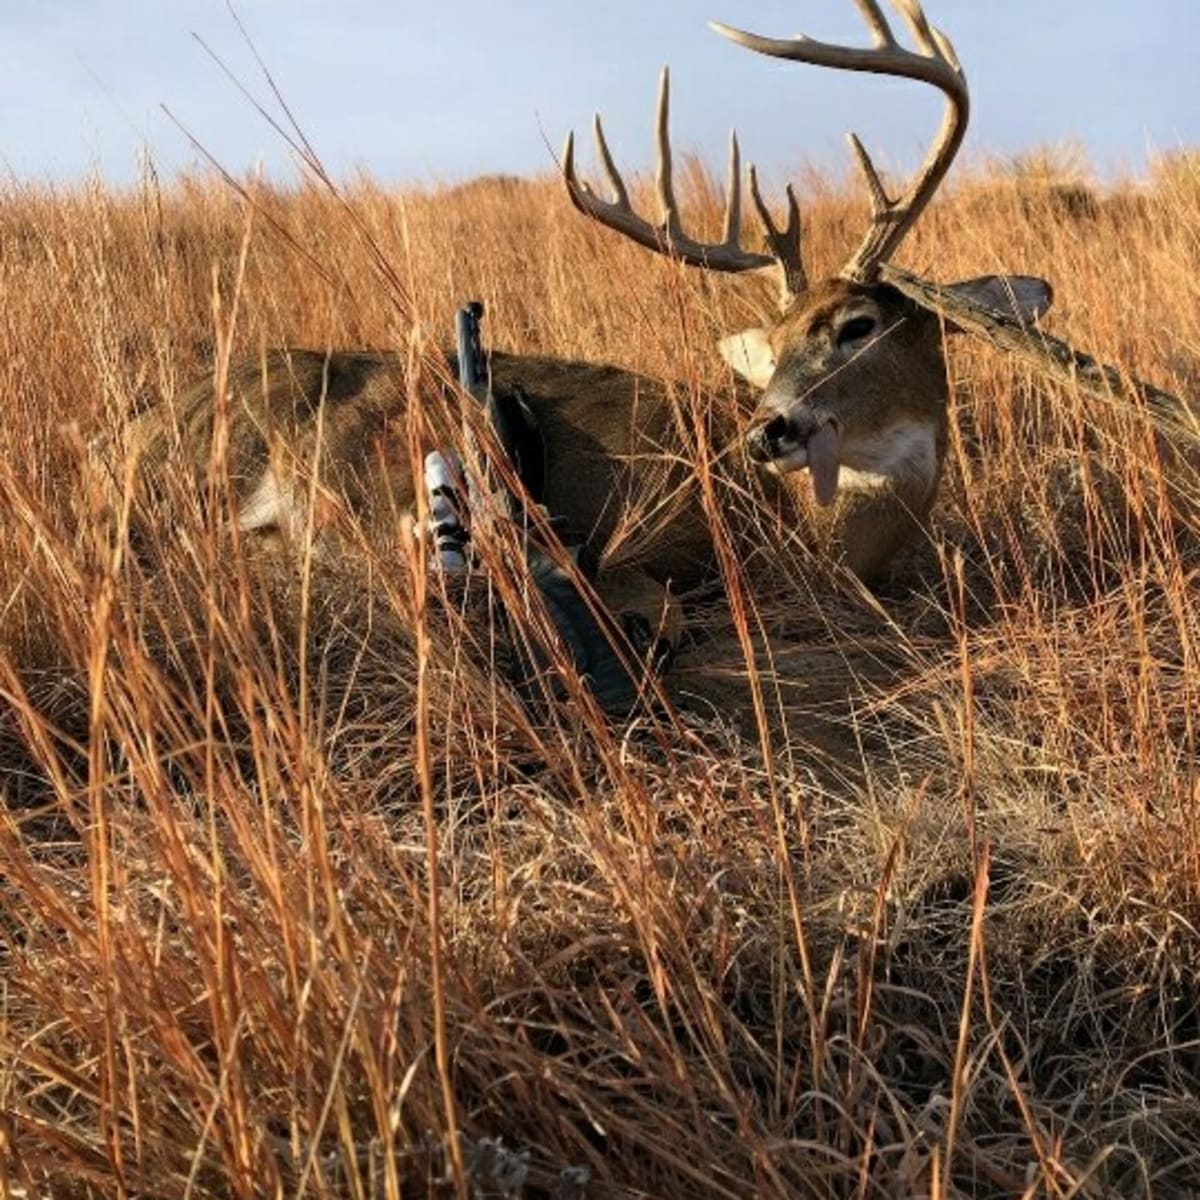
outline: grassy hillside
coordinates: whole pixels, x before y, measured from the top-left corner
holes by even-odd
[[[952,340],[953,442],[930,545],[911,554],[884,595],[867,595],[761,514],[762,544],[696,604],[662,712],[626,728],[571,702],[534,715],[495,677],[487,628],[442,606],[401,526],[280,579],[233,551],[227,521],[202,519],[186,488],[134,538],[88,453],[148,405],[167,401],[218,360],[275,345],[410,347],[416,325],[441,333],[465,298],[484,298],[494,347],[618,364],[676,382],[690,421],[735,401],[712,342],[764,314],[771,291],[659,261],[575,216],[555,181],[485,180],[455,189],[394,194],[361,180],[343,195],[150,180],[133,193],[10,186],[0,196],[0,652],[0,1196],[376,1196],[453,1193],[449,1129],[462,1130],[461,1169],[515,1196],[1186,1196],[1200,1177],[1200,747],[1200,495],[1195,447],[1164,444],[1141,412],[1046,383],[982,344]],[[1048,329],[1182,396],[1200,383],[1200,173],[1184,155],[1139,182],[1101,191],[1041,169],[965,172],[905,244],[901,262],[942,281],[1007,269],[1046,276],[1057,289]],[[833,271],[859,236],[861,197],[816,177],[804,185],[810,272]],[[686,172],[690,221],[714,231],[718,189],[697,165]]]

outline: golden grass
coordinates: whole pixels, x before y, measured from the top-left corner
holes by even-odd
[[[0,665],[3,814],[0,818],[0,1196],[390,1196],[453,1192],[456,1171],[496,1194],[628,1196],[1184,1196],[1200,1177],[1200,1031],[1196,979],[1200,901],[1200,523],[1194,462],[1156,440],[1143,414],[1045,384],[980,344],[953,344],[954,440],[933,537],[876,601],[791,545],[726,570],[724,592],[697,609],[664,717],[609,727],[579,699],[532,714],[488,671],[488,634],[441,609],[400,531],[290,582],[260,576],[182,493],[155,541],[135,548],[88,465],[87,442],[232,354],[274,345],[405,347],[415,321],[446,332],[458,303],[484,298],[494,347],[616,363],[680,381],[705,405],[732,402],[712,340],[754,319],[769,293],[658,262],[575,216],[553,181],[487,181],[444,192],[393,194],[361,180],[337,200],[318,187],[255,192],[252,208],[219,181],[147,182],[133,193],[10,186],[0,201],[4,405],[0,413]],[[990,172],[963,180],[914,232],[903,261],[942,280],[1008,269],[1046,275],[1058,289],[1051,330],[1183,396],[1200,381],[1200,186],[1183,158],[1083,205]],[[863,206],[827,183],[807,212],[811,270],[832,270],[856,233]],[[700,225],[717,223],[713,185],[692,166],[689,206]]]

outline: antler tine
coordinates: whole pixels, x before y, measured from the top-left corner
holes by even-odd
[[[593,138],[597,155],[600,159],[613,193],[613,202],[621,206],[628,206],[628,193],[622,177],[614,162],[605,137],[601,120],[599,114],[593,114]]]
[[[909,29],[914,40],[923,52],[928,56],[936,58],[940,55],[940,50],[933,36],[933,31],[919,3],[915,3],[911,0],[893,0],[893,1]]]
[[[656,164],[656,192],[661,218],[657,225],[636,213],[630,202],[626,185],[612,158],[599,116],[593,121],[596,151],[612,191],[612,200],[604,200],[589,184],[579,178],[575,163],[573,134],[568,134],[562,156],[562,175],[573,205],[581,212],[647,248],[673,257],[686,264],[732,273],[777,266],[781,270],[785,305],[807,285],[801,258],[801,236],[798,206],[789,186],[788,193],[789,212],[786,229],[780,234],[759,194],[756,178],[750,168],[751,191],[771,253],[746,251],[740,244],[741,210],[740,153],[735,133],[731,137],[727,194],[721,243],[701,243],[684,232],[674,191],[669,126],[669,71],[664,67],[660,80],[655,122]]]
[[[673,192],[672,159],[669,132],[669,93],[670,89],[669,68],[665,65],[661,71],[656,112],[656,189],[660,210],[661,223],[670,241],[677,241],[682,234],[676,199]]]
[[[862,242],[843,268],[841,275],[858,281],[873,281],[932,198],[960,148],[969,117],[969,94],[964,74],[950,39],[929,24],[918,0],[890,0],[903,19],[919,51],[908,50],[897,42],[877,0],[854,0],[873,37],[874,46],[867,49],[824,43],[803,35],[788,39],[770,39],[713,21],[712,28],[729,39],[752,50],[775,57],[839,69],[879,73],[933,84],[943,92],[947,101],[940,129],[920,170],[902,194],[894,200],[888,197],[876,168],[860,141],[852,134],[851,143],[870,196],[872,213],[870,225]]]
[[[876,0],[854,0],[865,22],[871,30],[876,47],[888,47],[897,45],[895,39],[885,15],[880,8]]]
[[[751,195],[768,244],[781,269],[781,307],[786,310],[792,301],[807,290],[808,284],[802,257],[802,233],[799,206],[790,182],[785,189],[788,206],[787,225],[780,233],[760,193],[755,166],[751,164],[748,169]]]
[[[727,197],[723,225],[723,244],[730,246],[736,246],[740,237],[741,223],[741,185],[740,152],[736,131],[731,131],[730,140],[726,193]]]

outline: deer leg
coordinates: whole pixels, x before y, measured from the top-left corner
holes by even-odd
[[[596,592],[637,655],[655,670],[664,669],[673,658],[677,648],[682,625],[682,615],[679,600],[667,588],[637,567],[628,567],[600,573],[595,583]]]

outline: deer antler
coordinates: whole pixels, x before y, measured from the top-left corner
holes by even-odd
[[[905,49],[896,40],[877,0],[854,0],[872,34],[875,46],[867,49],[828,44],[800,35],[787,39],[767,38],[712,21],[713,30],[745,47],[767,55],[831,68],[878,73],[930,83],[946,94],[947,102],[940,130],[917,176],[896,200],[889,199],[873,162],[855,134],[848,135],[870,195],[872,214],[869,231],[841,271],[843,277],[862,282],[872,282],[932,198],[950,166],[963,140],[969,115],[969,96],[965,76],[949,38],[929,24],[917,0],[890,0],[901,15],[920,51]]]
[[[780,232],[761,196],[754,167],[748,169],[750,194],[764,231],[769,253],[748,252],[740,245],[741,207],[740,154],[736,133],[731,134],[723,241],[719,243],[700,243],[684,233],[672,184],[672,164],[669,134],[669,71],[665,66],[661,74],[656,115],[656,188],[661,217],[657,225],[638,215],[630,204],[627,187],[615,165],[598,114],[593,125],[596,149],[613,193],[612,201],[603,200],[588,183],[579,179],[574,165],[574,134],[569,132],[563,152],[562,172],[572,202],[581,212],[652,250],[665,253],[689,265],[733,273],[778,266],[782,274],[781,301],[784,307],[806,290],[807,282],[802,260],[799,208],[790,184],[787,189],[788,211],[786,227]]]

